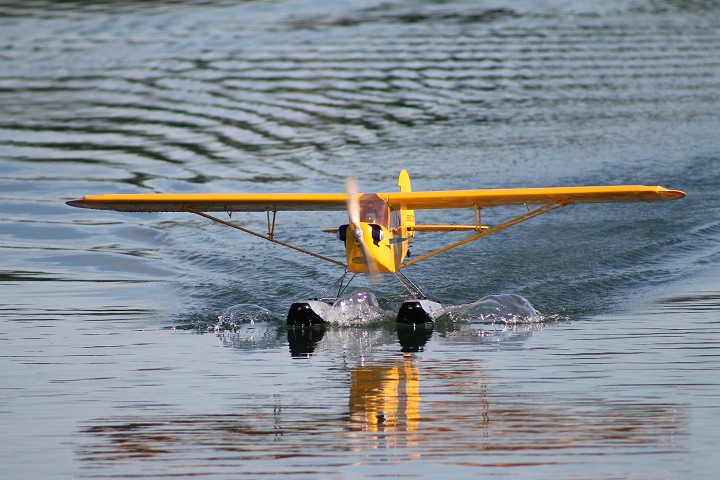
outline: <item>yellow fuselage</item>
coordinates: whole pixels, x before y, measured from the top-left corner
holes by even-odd
[[[360,197],[361,221],[358,227],[349,225],[346,237],[346,261],[348,270],[355,273],[367,273],[371,272],[384,273],[397,271],[407,255],[414,233],[408,228],[414,226],[414,212],[410,210],[392,210],[382,198],[374,194],[367,194]],[[362,231],[362,237],[363,247],[359,244],[353,229],[359,227]],[[403,183],[401,174],[400,187],[409,189],[409,179],[406,187]]]
[[[373,233],[373,224],[361,223],[359,227],[362,231],[364,250],[359,244],[354,234],[348,232],[346,243],[346,258],[348,270],[355,273],[368,273],[368,262],[373,262],[369,270],[381,273],[388,272],[395,272],[405,255],[400,242],[395,243],[395,236],[386,228],[379,225],[382,240],[375,240]]]

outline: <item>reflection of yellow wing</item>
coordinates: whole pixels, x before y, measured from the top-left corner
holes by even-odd
[[[506,189],[464,190],[417,192],[400,192],[378,195],[387,201],[391,208],[420,210],[425,209],[484,208],[512,205],[529,205],[548,204],[559,202],[568,204],[579,203],[656,202],[683,198],[686,193],[676,190],[670,190],[657,186],[590,186],[586,187],[569,187]]]
[[[486,208],[507,205],[566,203],[654,202],[679,199],[685,196],[683,192],[655,186],[600,186],[596,187],[567,187],[512,189],[499,189],[380,193],[376,195],[386,201],[393,210],[447,209],[458,208]],[[341,211],[346,209],[346,193],[261,193],[257,194],[118,194],[90,195],[67,203],[72,206],[96,209],[135,212],[176,212],[192,210],[208,212],[253,211],[308,211],[331,210]]]

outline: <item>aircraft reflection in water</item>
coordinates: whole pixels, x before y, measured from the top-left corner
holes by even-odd
[[[471,359],[437,360],[428,355],[409,352],[422,350],[431,332],[410,328],[394,331],[389,328],[318,328],[291,328],[287,332],[293,357],[335,357],[330,368],[321,373],[325,381],[309,396],[297,394],[308,387],[286,370],[276,373],[278,388],[270,393],[249,392],[247,382],[238,394],[242,404],[225,414],[168,415],[164,414],[100,419],[84,429],[88,443],[79,449],[79,456],[90,468],[112,470],[111,474],[139,476],[137,459],[160,463],[148,470],[150,476],[160,468],[164,475],[199,475],[209,472],[254,475],[307,470],[309,461],[320,472],[388,461],[404,462],[440,460],[446,464],[511,467],[527,463],[526,455],[535,455],[534,464],[566,462],[568,451],[577,463],[591,449],[596,463],[598,455],[678,452],[674,442],[687,434],[689,422],[676,405],[608,400],[606,395],[556,398],[553,392],[522,396],[509,382],[495,382],[486,364]],[[512,349],[530,330],[508,327],[511,336],[473,336],[478,347],[491,344],[500,349],[507,338]],[[263,342],[284,343],[276,325],[274,333],[257,335],[254,348],[249,340],[227,342],[234,334],[223,335],[224,343],[240,350],[262,348]],[[472,438],[464,437],[460,446],[457,432],[476,431]],[[323,369],[316,364],[292,364],[298,368]],[[406,353],[388,351],[387,345],[398,344]],[[443,341],[454,342],[451,331]],[[460,336],[462,343],[469,341],[470,336]]]
[[[368,442],[376,444],[370,446],[397,447],[413,447],[418,445],[417,434],[421,423],[420,408],[421,399],[420,390],[420,377],[417,359],[406,353],[402,359],[388,364],[370,365],[361,365],[351,369],[351,385],[349,402],[351,430],[365,432],[375,432],[383,435],[360,437],[363,445],[368,446]],[[390,433],[404,433],[404,435],[385,435]],[[420,458],[420,453],[411,455]]]

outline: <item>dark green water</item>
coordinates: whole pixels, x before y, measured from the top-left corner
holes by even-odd
[[[169,478],[173,477],[412,478],[711,478],[720,466],[715,442],[720,434],[720,3],[714,1],[510,2],[338,2],[284,1],[2,2],[0,9],[0,473],[3,478]],[[63,202],[89,193],[342,191],[345,176],[358,175],[363,191],[391,191],[402,168],[406,168],[416,190],[644,183],[686,190],[685,200],[663,204],[573,206],[407,269],[406,273],[445,305],[466,305],[492,294],[521,294],[541,312],[545,322],[487,324],[472,312],[411,340],[390,321],[364,327],[331,326],[323,331],[295,332],[282,324],[289,303],[323,291],[342,271],[200,219],[171,214],[128,214],[72,209]],[[342,244],[320,230],[346,222],[343,215],[305,213],[278,217],[278,238],[342,258]],[[269,309],[271,317],[215,329],[222,312],[241,303]],[[422,223],[471,222],[473,212],[418,212]],[[416,238],[416,256],[444,244],[447,238],[430,233]],[[246,227],[263,230],[264,214],[234,217]],[[485,211],[484,223],[498,224],[515,210]],[[422,351],[404,355],[408,341],[424,344]],[[391,281],[372,287],[381,293],[396,291]]]

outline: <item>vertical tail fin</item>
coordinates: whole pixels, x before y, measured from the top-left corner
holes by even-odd
[[[402,170],[399,175],[398,182],[397,184],[400,188],[400,192],[411,192],[411,185],[409,175],[406,170]]]
[[[414,231],[408,231],[408,227],[413,227],[415,224],[414,211],[401,209],[397,210],[393,209],[391,212],[391,217],[390,226],[393,236],[391,241],[396,269],[400,267],[409,253],[409,249],[414,235]],[[411,192],[410,178],[406,170],[402,170],[399,175],[397,184],[400,188],[400,192]]]
[[[414,236],[414,232],[407,232],[404,228],[415,226],[414,210],[400,210],[400,224],[403,229],[403,235],[411,238]],[[406,170],[402,170],[399,175],[398,181],[398,185],[400,188],[400,192],[411,192],[411,184],[409,175]]]

